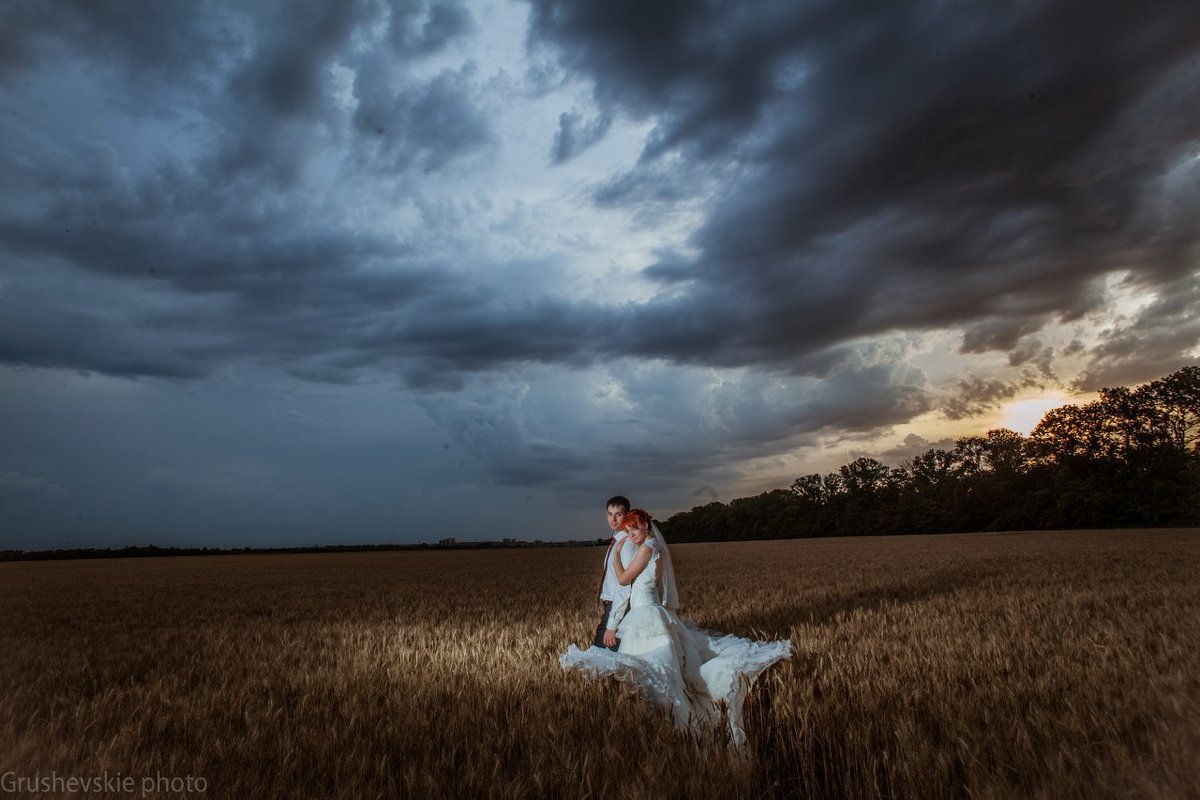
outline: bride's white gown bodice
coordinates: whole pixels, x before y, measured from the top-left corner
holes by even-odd
[[[745,696],[758,675],[769,666],[791,655],[790,641],[760,642],[703,630],[678,617],[661,604],[655,573],[660,554],[655,549],[648,563],[632,584],[628,610],[616,631],[621,643],[617,652],[594,646],[582,651],[572,644],[559,660],[565,669],[579,669],[596,676],[611,676],[635,686],[654,701],[671,709],[677,726],[697,728],[719,720],[722,703],[725,707],[734,744],[744,748],[745,741],[740,714]]]
[[[657,587],[657,571],[660,554],[657,550],[653,550],[650,560],[642,571],[635,579],[631,587],[630,604],[631,608],[660,605]]]

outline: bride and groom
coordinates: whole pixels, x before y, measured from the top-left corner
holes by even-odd
[[[631,508],[628,499],[617,495],[606,503],[607,522],[614,534],[607,551],[599,594],[604,610],[592,646],[583,651],[572,644],[559,660],[564,669],[578,669],[593,676],[612,676],[637,688],[653,701],[670,709],[677,726],[698,731],[719,721],[724,708],[733,744],[741,750],[746,746],[742,722],[742,704],[753,682],[767,667],[792,655],[790,640],[762,642],[706,631],[677,616],[678,598],[669,547],[647,512]]]

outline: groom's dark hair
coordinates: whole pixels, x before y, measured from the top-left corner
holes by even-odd
[[[618,495],[609,499],[606,504],[606,508],[615,506],[623,508],[627,512],[629,511],[631,506],[630,502],[626,497]]]

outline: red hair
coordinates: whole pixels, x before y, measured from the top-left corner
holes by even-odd
[[[651,517],[649,513],[642,509],[632,509],[625,514],[623,527],[627,529],[631,527],[641,527],[644,525],[648,530],[651,526]]]

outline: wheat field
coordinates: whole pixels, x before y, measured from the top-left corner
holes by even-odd
[[[680,736],[664,713],[611,682],[593,682],[560,669],[556,658],[570,642],[587,643],[598,619],[593,590],[603,552],[598,548],[223,556],[0,563],[0,795],[36,795],[40,779],[111,780],[90,796],[254,798],[569,797],[1043,798],[1200,797],[1200,536],[1195,530],[922,536],[681,545],[673,548],[685,616],[715,630],[794,641],[795,656],[765,673],[747,703],[748,756],[731,754],[719,731],[704,737]]]

